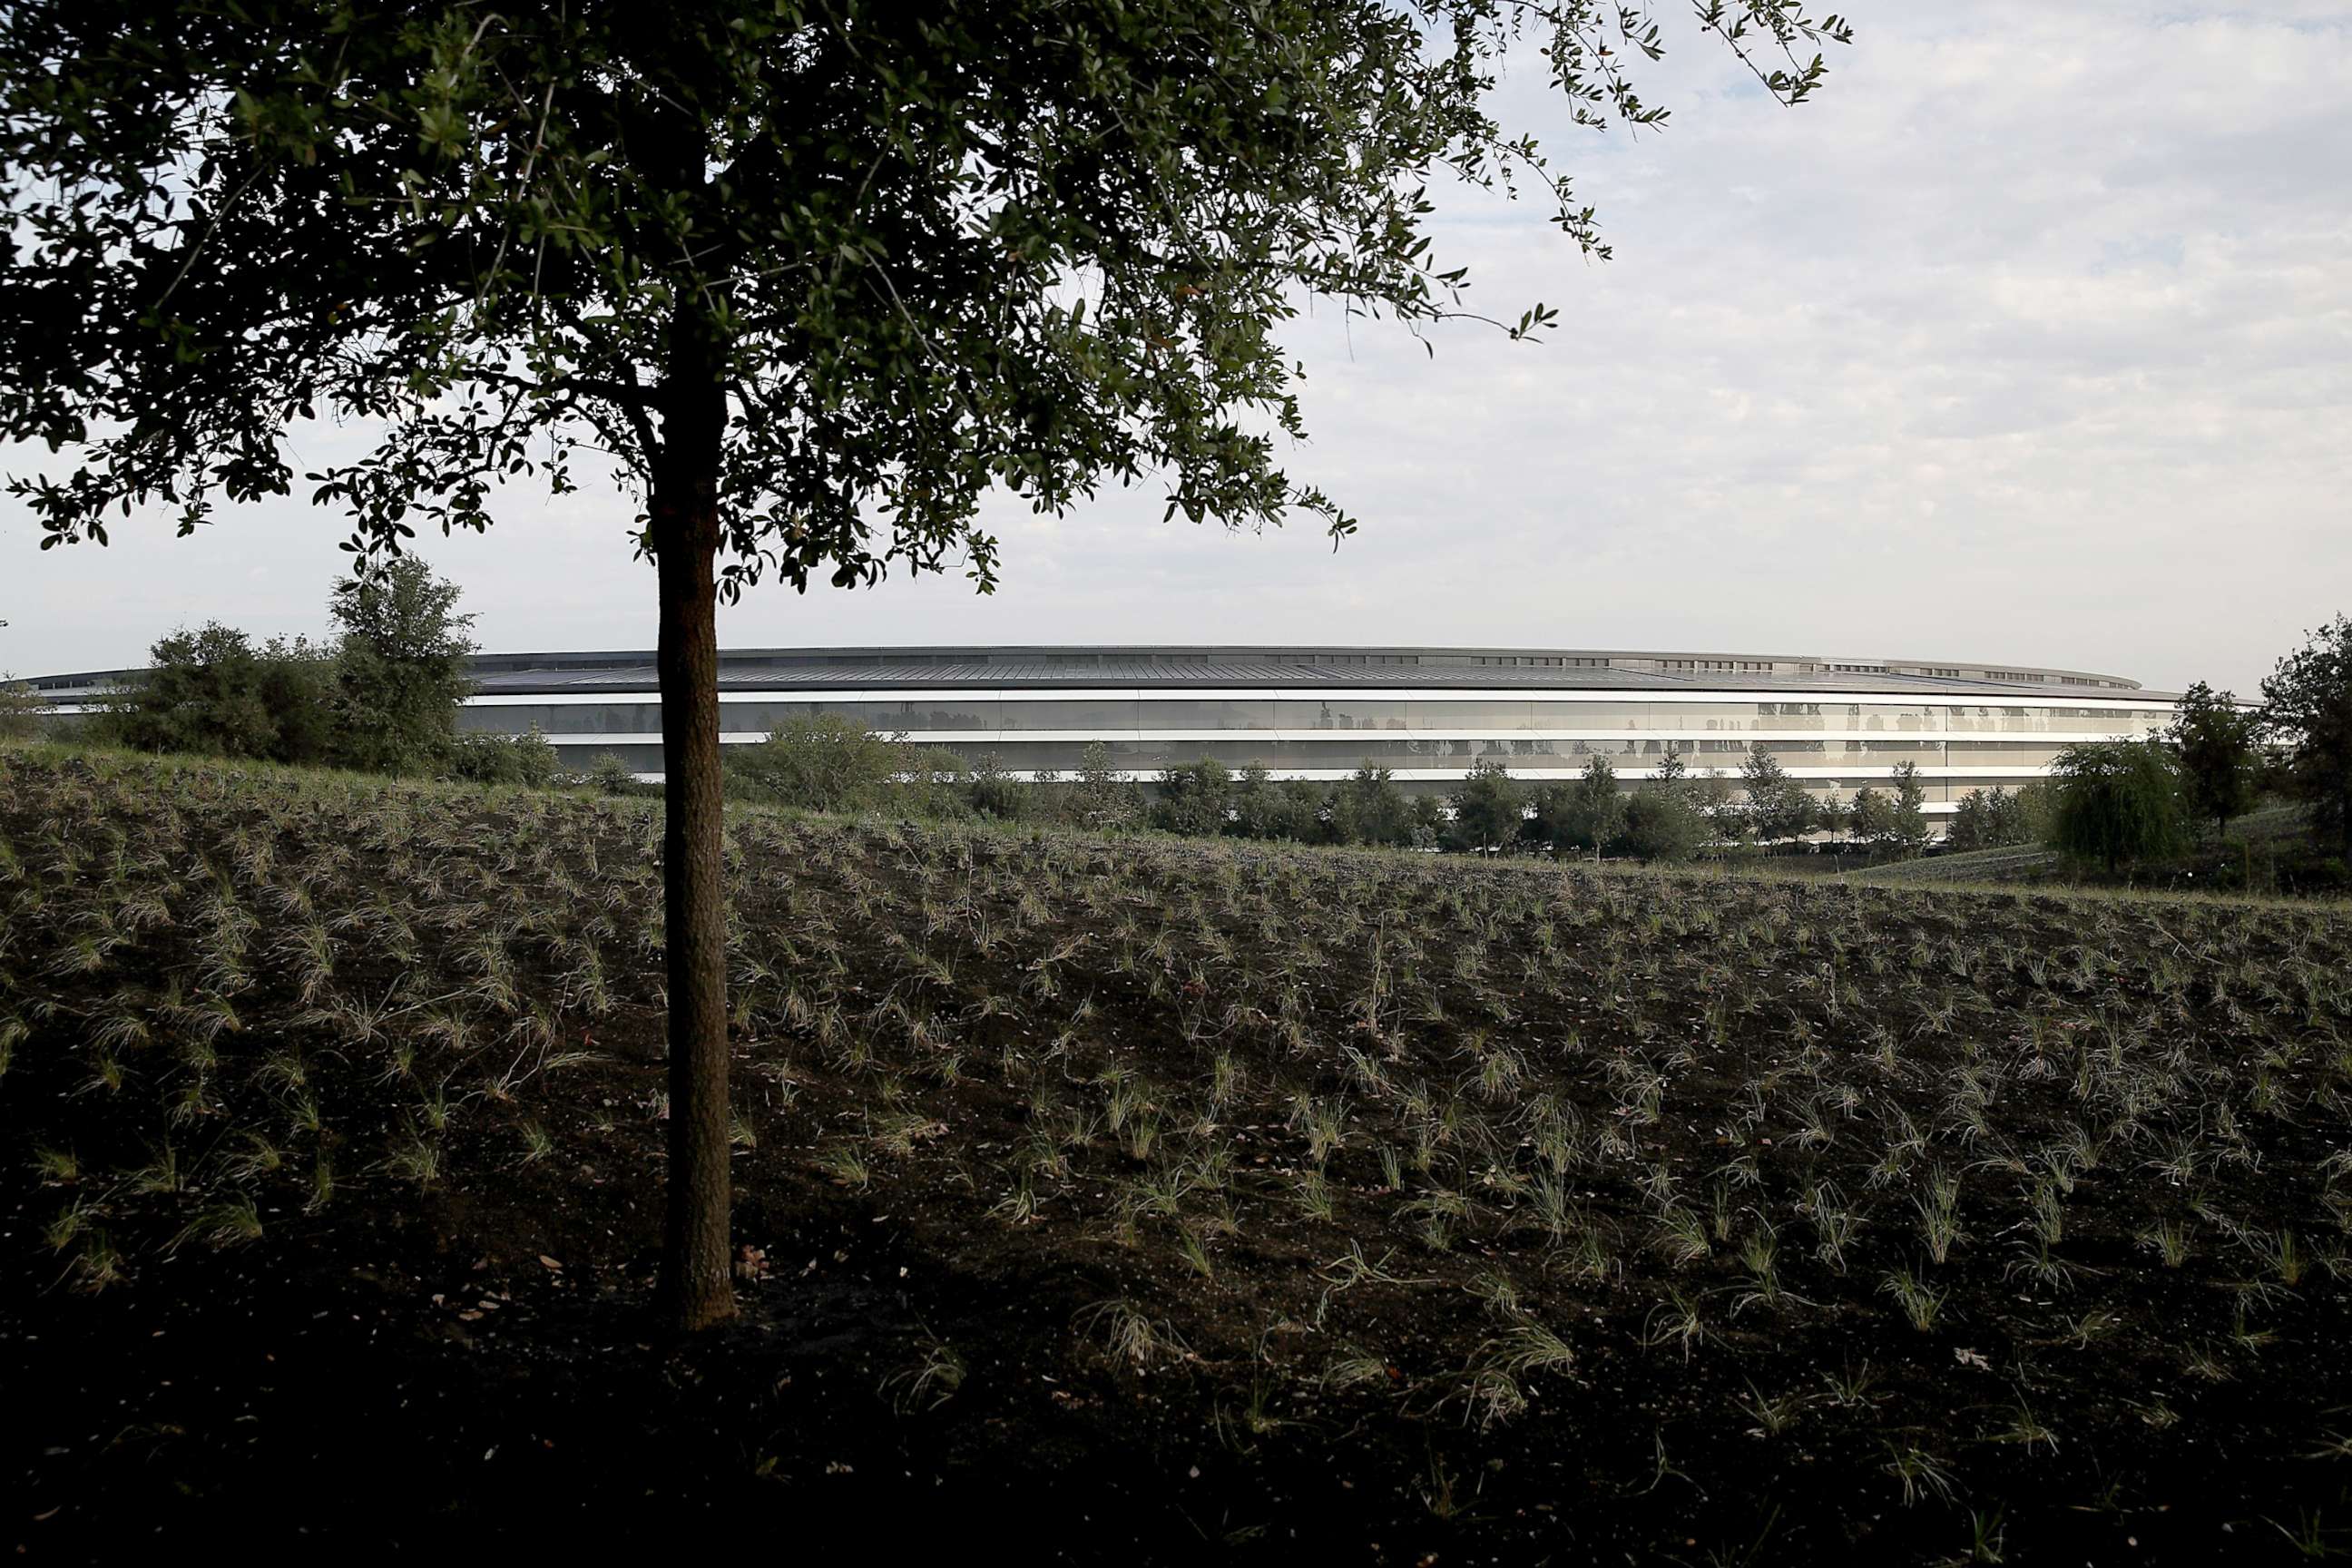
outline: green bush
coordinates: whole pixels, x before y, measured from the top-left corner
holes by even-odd
[[[2158,859],[2180,853],[2187,847],[2181,784],[2172,754],[2159,741],[2075,745],[2063,751],[2053,764],[2057,801],[2053,826],[2052,846],[2076,859],[2099,861],[2112,873],[2126,864]]]
[[[527,733],[518,736],[478,732],[457,735],[448,743],[449,776],[470,782],[538,788],[547,786],[555,776],[557,758],[554,750],[535,724]]]

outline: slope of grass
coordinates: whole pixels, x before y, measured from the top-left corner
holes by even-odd
[[[741,1325],[683,1344],[648,1332],[664,1110],[656,811],[646,805],[226,768],[0,752],[0,1372],[18,1542],[67,1552],[154,1528],[404,1546],[592,1528],[604,1542],[705,1510],[783,1511],[897,1548],[933,1532],[1017,1531],[1042,1555],[1558,1559],[2188,1561],[2335,1542],[2352,1437],[2352,1378],[2340,1352],[2352,1173],[2346,1138],[2352,921],[2338,908],[1931,891],[741,816],[730,824]]]

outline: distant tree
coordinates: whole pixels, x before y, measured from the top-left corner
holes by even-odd
[[[1279,799],[1269,837],[1301,843],[1327,843],[1336,839],[1337,792],[1312,781],[1290,780],[1279,784]]]
[[[2126,863],[2162,858],[2179,853],[2185,846],[2181,782],[2172,753],[2160,741],[2079,744],[2063,750],[2053,766],[2058,795],[2053,827],[2053,847],[2076,858],[2099,861],[2112,874]]]
[[[537,788],[550,784],[556,772],[557,755],[542,731],[534,724],[522,735],[477,731],[455,735],[444,753],[451,775],[472,782]]]
[[[1989,796],[1983,788],[1974,788],[1962,795],[1948,826],[1945,843],[1948,848],[1957,852],[1989,847],[1990,816]]]
[[[44,719],[51,710],[32,686],[0,674],[0,740],[26,740],[37,737],[45,727]]]
[[[884,737],[841,715],[795,715],[776,725],[761,743],[730,748],[724,759],[740,792],[749,797],[812,810],[845,812],[877,803],[907,765],[906,749],[899,739]]]
[[[1865,785],[1856,791],[1847,809],[1848,829],[1853,842],[1874,853],[1884,851],[1896,840],[1894,805],[1887,795],[1873,786]]]
[[[1812,828],[1815,816],[1812,801],[1801,784],[1789,776],[1776,755],[1759,746],[1752,747],[1742,769],[1746,816],[1751,831],[1759,843],[1778,843],[1800,838]]]
[[[966,798],[970,810],[976,816],[1008,822],[1026,815],[1024,785],[1007,774],[995,752],[985,753],[972,765],[966,782]],[[1052,789],[1053,781],[1041,781],[1028,787]]]
[[[947,748],[902,746],[885,796],[891,809],[909,816],[929,819],[951,818],[965,815],[971,768],[961,755]]]
[[[1071,779],[1067,796],[1073,819],[1076,825],[1096,831],[1120,831],[1134,826],[1140,818],[1139,805],[1130,775],[1116,767],[1108,743],[1097,739],[1087,745]]]
[[[636,794],[639,784],[634,770],[617,754],[608,752],[600,753],[593,760],[583,780],[586,785],[596,793],[609,796],[622,796]]]
[[[2312,633],[2305,646],[2283,658],[2263,683],[2265,731],[2284,752],[2283,776],[2286,790],[2302,802],[2316,836],[2334,844],[2340,857],[2352,861],[2352,616],[2343,616]]]
[[[1688,782],[1689,798],[1695,811],[1706,824],[1709,838],[1718,845],[1732,846],[1746,842],[1751,830],[1746,806],[1721,769],[1710,768]]]
[[[1842,841],[1850,825],[1846,804],[1841,793],[1833,787],[1812,805],[1816,827],[1828,836],[1833,843]]]
[[[1647,862],[1675,861],[1688,858],[1707,837],[1707,825],[1692,805],[1688,793],[1681,788],[1650,788],[1638,791],[1626,799],[1616,843],[1622,852]]]
[[[1927,847],[1932,836],[1925,808],[1927,791],[1916,763],[1906,761],[1895,764],[1891,771],[1894,785],[1890,807],[1892,845],[1897,853],[1907,856],[1917,855]]]
[[[1412,816],[1402,791],[1394,784],[1391,770],[1367,760],[1333,793],[1328,810],[1330,834],[1339,843],[1401,846],[1411,843]]]
[[[1230,769],[1221,761],[1205,758],[1192,763],[1170,766],[1162,771],[1151,813],[1153,824],[1168,831],[1195,837],[1213,837],[1225,833],[1234,784]]]
[[[1968,791],[1958,803],[1946,832],[1946,847],[1956,851],[2003,847],[2033,841],[2021,798],[1998,786],[1989,790],[1979,787]]]
[[[329,609],[341,634],[333,659],[335,760],[367,772],[403,773],[440,766],[455,743],[457,713],[472,687],[465,663],[476,647],[467,632],[474,617],[456,612],[461,590],[456,584],[437,578],[422,558],[403,556],[334,584]]]
[[[2215,838],[2224,835],[2229,821],[2251,810],[2256,797],[2262,767],[2261,740],[2263,715],[2241,705],[2230,691],[2216,692],[2201,680],[2191,685],[2178,701],[2166,734],[2179,762],[2186,810],[2199,822],[2210,825]]]
[[[1236,777],[1231,795],[1233,816],[1227,831],[1240,838],[1260,840],[1281,837],[1273,829],[1280,808],[1280,796],[1270,773],[1263,763],[1253,763],[1245,765]]]
[[[1520,838],[1525,824],[1525,796],[1523,789],[1500,761],[1484,757],[1475,760],[1461,789],[1453,796],[1455,827],[1465,846],[1481,851],[1506,849]]]
[[[1598,852],[1616,839],[1622,824],[1625,802],[1609,757],[1596,752],[1576,781],[1549,783],[1535,793],[1532,837],[1559,852],[1583,850]]]
[[[2052,841],[2058,800],[2057,786],[2052,779],[2039,778],[2023,784],[2012,797],[2015,824],[2015,836],[2011,842],[2019,844],[2046,844]]]
[[[329,659],[304,639],[274,638],[257,649],[243,631],[211,622],[196,631],[178,630],[158,640],[150,650],[150,668],[108,700],[98,728],[100,734],[140,751],[202,753],[292,763],[319,763],[329,758],[332,738]]]

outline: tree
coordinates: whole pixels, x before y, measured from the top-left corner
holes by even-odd
[[[1622,825],[1625,802],[1608,756],[1595,752],[1576,782],[1548,784],[1535,796],[1534,835],[1555,850],[1578,849],[1599,852],[1615,839]]]
[[[1853,841],[1875,854],[1895,841],[1895,822],[1893,803],[1874,786],[1864,785],[1856,791],[1847,809],[1849,830]]]
[[[1280,796],[1265,764],[1254,763],[1245,765],[1237,776],[1232,792],[1233,819],[1228,831],[1244,839],[1265,839],[1281,837],[1275,829],[1280,811]]]
[[[2284,752],[2283,774],[2286,788],[2303,803],[2316,835],[2334,841],[2340,856],[2352,860],[2352,616],[2341,616],[2310,635],[2305,647],[2282,658],[2263,685],[2265,730]]]
[[[1328,828],[1331,839],[1342,844],[1402,846],[1410,842],[1412,818],[1402,791],[1393,784],[1391,771],[1367,760],[1332,792],[1328,805]]]
[[[878,803],[886,788],[908,764],[908,750],[899,740],[882,737],[842,715],[793,715],[774,727],[763,742],[730,749],[726,767],[748,797],[817,811],[847,811]]]
[[[1638,791],[1626,800],[1617,844],[1623,852],[1647,862],[1681,860],[1691,855],[1707,836],[1706,825],[1692,805],[1685,790],[1654,788]]]
[[[373,571],[337,582],[329,608],[341,633],[333,665],[336,757],[343,764],[372,772],[400,773],[440,765],[453,749],[459,705],[472,689],[465,661],[476,647],[467,632],[474,617],[457,613],[458,585],[437,578],[420,558],[405,555]]]
[[[2258,713],[2239,703],[2231,692],[2215,692],[2204,681],[2197,681],[2179,698],[2166,734],[2178,757],[2186,809],[2199,821],[2210,824],[2217,840],[2225,833],[2228,822],[2252,809],[2256,795],[2262,760],[2258,742],[2263,721]]]
[[[194,632],[183,628],[161,638],[150,647],[150,668],[106,702],[99,732],[134,749],[152,752],[180,752],[293,763],[318,763],[328,760],[331,742],[330,662],[325,655],[303,639],[275,638],[257,648],[247,633],[213,622]]]
[[[2180,780],[2172,754],[2160,741],[2080,744],[2065,749],[2053,763],[2053,778],[2059,793],[2053,825],[2053,846],[2074,858],[2100,861],[2112,875],[2126,863],[2167,857],[2184,848]]]
[[[0,740],[25,740],[37,737],[42,731],[49,707],[32,686],[0,675]]]
[[[1687,783],[1691,805],[1706,826],[1709,839],[1719,845],[1738,845],[1746,841],[1750,826],[1747,811],[1721,769],[1710,768]]]
[[[1916,763],[1906,760],[1894,765],[1891,771],[1894,789],[1889,809],[1890,841],[1898,853],[1914,857],[1925,849],[1932,837],[1925,809],[1926,789]]]
[[[1139,815],[1134,784],[1128,774],[1115,766],[1108,742],[1098,740],[1089,742],[1072,777],[1069,792],[1072,814],[1076,825],[1097,831],[1118,831],[1134,826]]]
[[[542,789],[553,780],[557,759],[554,749],[536,724],[520,736],[479,732],[454,736],[446,752],[450,772],[455,777],[478,783]]]
[[[1813,803],[1801,783],[1790,777],[1776,755],[1759,746],[1752,748],[1742,768],[1747,818],[1757,841],[1769,844],[1800,838],[1812,827],[1814,821]]]
[[[1205,758],[1192,763],[1171,766],[1161,772],[1159,797],[1153,805],[1154,823],[1169,831],[1196,837],[1214,837],[1225,832],[1234,790],[1232,773],[1222,762]]]
[[[997,0],[914,5],[709,0],[692,6],[420,7],[383,16],[355,0],[277,0],[230,12],[190,0],[23,0],[0,11],[0,173],[16,245],[0,318],[0,437],[77,452],[72,472],[16,480],[54,542],[105,538],[108,511],[160,500],[192,531],[220,506],[290,490],[287,427],[317,417],[346,421],[363,449],[305,477],[314,500],[344,509],[363,557],[396,551],[415,527],[486,528],[499,483],[536,478],[568,491],[583,448],[615,465],[644,500],[637,546],[655,564],[663,715],[665,910],[671,1079],[662,1300],[677,1324],[698,1327],[731,1313],[726,977],[715,606],[763,579],[869,585],[893,566],[996,579],[997,544],[975,520],[992,489],[1060,513],[1111,480],[1166,476],[1168,515],[1247,528],[1302,510],[1344,538],[1355,521],[1276,458],[1304,428],[1292,365],[1274,330],[1315,295],[1419,325],[1459,314],[1462,279],[1428,250],[1432,184],[1535,185],[1575,244],[1604,256],[1589,207],[1491,112],[1507,50],[1532,41],[1580,122],[1662,123],[1625,72],[1660,49],[1654,24],[1599,0],[1273,0],[1266,5]],[[1789,62],[1757,75],[1785,103],[1809,97],[1825,72],[1801,47],[1848,30],[1791,0],[1705,0],[1698,16],[1747,62],[1770,47]],[[1558,315],[1538,302],[1507,331],[1538,335]]]
[[[966,798],[970,808],[976,816],[1007,821],[1014,820],[1024,815],[1024,798],[1022,784],[1008,775],[995,752],[983,753],[970,771],[966,785]]]
[[[1484,757],[1475,760],[1461,788],[1453,797],[1456,830],[1466,846],[1481,852],[1503,850],[1521,837],[1526,818],[1524,791],[1500,761]]]

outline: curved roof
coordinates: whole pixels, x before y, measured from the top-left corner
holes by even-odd
[[[1053,687],[1315,688],[1481,688],[1609,689],[1861,689],[1961,695],[2140,690],[2138,681],[2096,673],[1963,661],[1631,651],[1381,647],[1179,646],[963,647],[739,650],[720,654],[720,687],[760,690]],[[644,691],[656,682],[653,656],[643,653],[543,653],[480,656],[474,671],[486,692]]]
[[[1383,688],[1669,690],[1856,691],[1951,698],[2142,692],[2139,682],[2107,674],[1978,661],[1697,652],[1410,647],[1109,645],[1106,646],[962,646],[742,649],[719,654],[721,689],[775,691],[975,688]],[[647,650],[478,654],[469,662],[482,692],[499,695],[643,693],[656,687],[654,655]],[[137,671],[119,670],[38,678],[34,683],[45,695],[65,699],[101,691]]]

